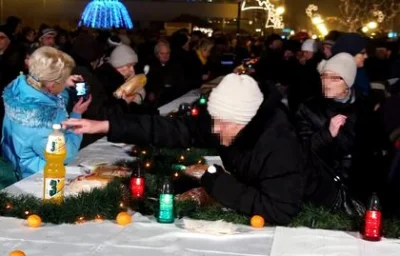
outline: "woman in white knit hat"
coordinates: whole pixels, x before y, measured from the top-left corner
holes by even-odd
[[[321,75],[323,96],[310,99],[301,105],[296,115],[298,133],[308,157],[308,164],[307,169],[315,173],[336,173],[359,199],[363,199],[369,196],[371,191],[376,188],[370,183],[378,177],[373,174],[374,150],[378,147],[379,141],[374,141],[380,133],[375,125],[373,105],[353,87],[357,71],[357,66],[352,55],[345,53],[339,53],[327,61],[323,61],[318,67]],[[334,205],[338,203],[334,197],[330,199]],[[326,179],[327,183],[333,178],[328,175]]]
[[[207,110],[200,111],[199,116],[186,119],[174,119],[157,116],[131,116],[126,118],[116,115],[105,121],[76,120],[71,119],[64,123],[65,127],[72,129],[77,133],[106,133],[110,141],[145,145],[150,144],[160,147],[178,147],[187,148],[192,146],[214,148],[218,149],[225,169],[219,166],[203,166],[201,180],[201,184],[209,194],[223,205],[250,216],[261,215],[271,224],[287,224],[301,209],[306,177],[302,174],[302,166],[301,147],[297,140],[295,131],[282,110],[264,98],[256,81],[247,75],[230,74],[226,76],[210,95]],[[193,175],[190,171],[186,170],[188,175]]]

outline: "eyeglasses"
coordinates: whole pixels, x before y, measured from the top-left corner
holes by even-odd
[[[325,74],[321,74],[321,76],[320,76],[322,80],[329,80],[334,82],[338,82],[343,80],[343,78],[339,76]]]

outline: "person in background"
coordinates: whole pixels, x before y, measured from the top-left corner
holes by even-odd
[[[304,65],[314,59],[315,59],[316,56],[315,56],[318,51],[318,46],[317,42],[313,39],[308,39],[302,44],[301,48],[302,54],[302,58],[300,59],[300,63]],[[316,63],[314,63],[315,65],[316,68]]]
[[[175,32],[171,37],[171,61],[180,65],[186,69],[186,68],[189,64],[190,54],[190,45],[191,39],[188,34],[183,30],[182,30]]]
[[[24,27],[22,31],[20,40],[19,40],[24,48],[26,48],[31,47],[31,46],[34,42],[36,37],[36,33],[34,29],[30,27]]]
[[[186,76],[185,80],[189,87],[188,90],[195,89],[199,89],[204,83],[210,79],[210,72],[209,67],[207,64],[211,51],[214,45],[212,41],[204,38],[199,41],[199,43],[195,49],[195,51],[192,51],[189,60],[188,64],[191,65],[185,69],[185,76]]]
[[[69,36],[67,31],[63,30],[59,30],[56,37],[55,43],[58,47],[59,50],[61,50],[66,53],[69,54],[71,53],[71,49],[72,47]]]
[[[357,70],[357,66],[354,57],[346,53],[338,53],[327,61],[323,61],[319,66],[321,76],[323,96],[312,98],[301,104],[296,115],[297,130],[306,156],[307,168],[317,179],[325,181],[326,192],[336,190],[332,183],[334,175],[337,173],[342,181],[348,186],[352,194],[362,200],[367,199],[373,191],[379,191],[383,177],[385,177],[385,171],[380,168],[376,156],[381,141],[377,138],[384,132],[379,130],[376,117],[373,110],[373,105],[354,86]],[[331,194],[330,200],[326,203],[333,203],[337,195]]]
[[[155,55],[155,59],[149,63],[150,70],[147,76],[148,80],[147,81],[146,89],[147,93],[147,99],[154,107],[158,107],[163,105],[175,99],[181,95],[184,91],[184,76],[183,69],[177,64],[170,62],[170,55],[171,51],[168,41],[160,40],[156,45],[154,51]]]
[[[301,57],[294,69],[292,74],[293,78],[288,88],[288,102],[290,110],[294,115],[297,112],[298,106],[306,100],[310,98],[315,97],[321,95],[321,83],[320,76],[317,70],[317,64],[321,61],[322,57],[318,52],[318,46],[316,41],[312,39],[306,39],[303,43],[301,47],[302,53]]]
[[[13,38],[11,39],[13,40],[18,38],[20,33],[22,32],[22,23],[21,19],[15,16],[9,16],[6,20],[6,26],[8,26],[10,28],[12,35]]]
[[[333,56],[339,53],[348,53],[353,56],[357,65],[357,73],[354,85],[354,87],[358,89],[366,95],[370,95],[370,83],[365,70],[364,67],[365,62],[368,57],[366,49],[366,40],[360,35],[356,33],[347,33],[338,38],[335,44],[332,48],[332,52]]]
[[[13,43],[12,40],[13,36],[12,31],[7,25],[2,25],[0,28],[0,91],[2,91],[6,85],[14,79],[18,75],[21,70],[22,72],[24,57],[15,41]]]
[[[70,119],[64,123],[64,127],[71,129],[78,133],[106,133],[110,141],[174,148],[201,147],[218,149],[225,169],[218,166],[213,170],[207,171],[207,166],[200,168],[201,178],[201,184],[209,194],[224,206],[249,216],[260,215],[271,225],[277,224],[282,225],[287,224],[300,210],[302,205],[306,179],[303,174],[301,155],[301,148],[296,137],[295,131],[282,110],[271,102],[262,93],[256,81],[247,75],[230,74],[224,77],[218,86],[211,92],[208,103],[207,110],[200,111],[199,116],[182,119],[174,119],[158,116],[125,116],[115,115],[107,121],[76,120]],[[192,175],[189,170],[186,175]]]
[[[38,42],[36,43],[36,47],[48,46],[51,47],[56,47],[56,43],[55,39],[57,35],[57,34],[56,30],[46,25],[42,25],[39,31],[38,38]]]
[[[264,82],[268,80],[274,83],[278,81],[282,75],[280,74],[283,72],[280,67],[282,66],[283,58],[282,59],[283,53],[283,41],[280,35],[276,34],[271,34],[273,35],[268,36],[265,42],[265,46],[266,48],[260,59],[255,66],[256,73],[258,81]]]
[[[396,42],[389,42],[385,40],[381,40],[377,42],[374,56],[368,59],[366,63],[366,69],[368,76],[371,81],[378,82],[384,82],[389,79],[396,78],[400,78],[400,59],[397,53],[398,49]]]
[[[111,54],[108,62],[104,64],[94,71],[94,75],[86,74],[85,81],[88,77],[88,81],[93,98],[93,101],[86,114],[88,117],[106,121],[109,115],[114,115],[118,113],[128,114],[129,113],[138,113],[143,111],[146,112],[147,108],[138,108],[145,98],[146,94],[144,89],[133,95],[123,95],[123,99],[118,99],[114,96],[114,92],[128,79],[135,75],[135,66],[138,61],[138,58],[135,52],[131,47],[121,44],[114,49]]]
[[[326,39],[328,40],[324,40],[322,44],[322,49],[324,56],[325,59],[329,59],[332,55],[332,48],[335,42],[332,40]]]
[[[12,163],[15,169],[15,174],[19,180],[27,177],[42,170],[46,162],[44,154],[48,137],[52,130],[52,125],[60,123],[70,117],[79,119],[86,110],[91,101],[90,98],[85,102],[81,99],[75,105],[71,114],[69,115],[66,110],[66,105],[68,101],[68,93],[65,88],[74,86],[76,81],[82,80],[80,76],[70,76],[71,71],[74,66],[74,62],[72,58],[64,53],[52,47],[41,47],[32,54],[29,61],[29,75],[19,75],[5,90],[3,95],[5,110],[5,116],[3,124],[2,149],[2,155]],[[67,131],[65,132],[67,157],[65,163],[67,164],[73,161],[78,152],[82,137]]]

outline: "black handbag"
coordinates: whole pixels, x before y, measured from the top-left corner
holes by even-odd
[[[333,203],[331,207],[331,211],[340,211],[345,213],[350,216],[355,217],[363,217],[365,213],[366,209],[363,203],[353,197],[350,192],[348,188],[344,182],[344,180],[341,174],[333,168],[329,167],[324,161],[321,160],[317,154],[313,153],[322,165],[326,171],[327,171],[334,181],[338,190],[336,198]]]

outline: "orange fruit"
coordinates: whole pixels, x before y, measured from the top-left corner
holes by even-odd
[[[252,217],[250,221],[252,227],[256,228],[260,228],[264,227],[265,222],[263,217],[258,215],[256,215]]]
[[[19,250],[16,250],[11,252],[10,251],[9,256],[26,256],[26,255],[23,251]]]
[[[34,215],[30,215],[27,219],[27,224],[29,227],[36,228],[40,227],[42,224],[42,218],[41,220],[40,216],[33,214]]]
[[[121,212],[117,215],[116,219],[116,223],[123,226],[130,224],[132,222],[132,218],[130,214],[127,212]]]

